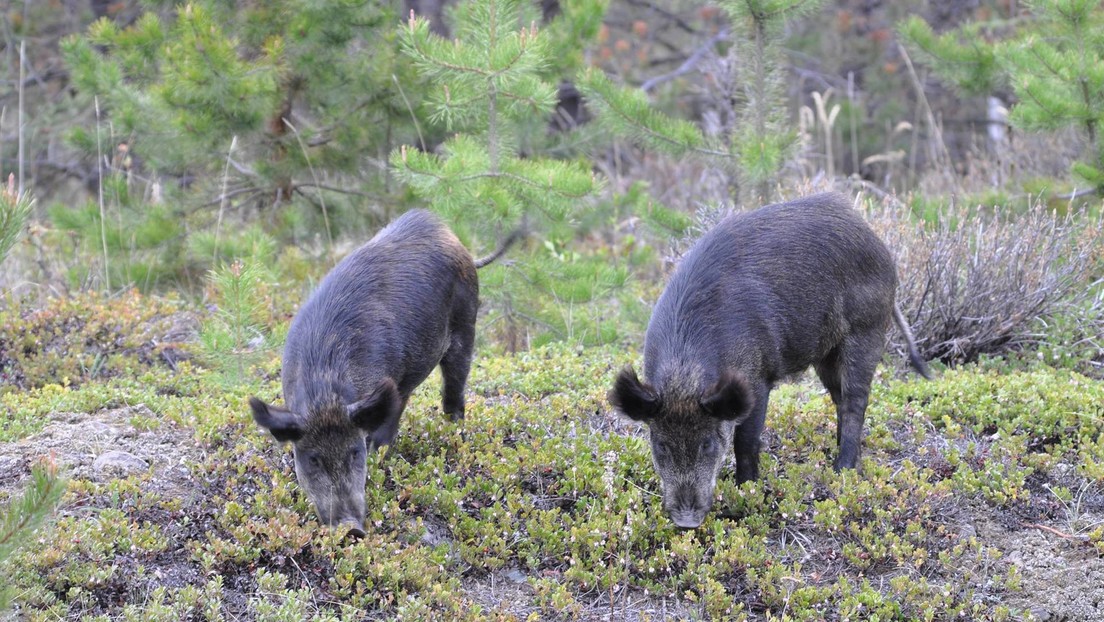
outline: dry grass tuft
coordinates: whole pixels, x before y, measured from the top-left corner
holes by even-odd
[[[1054,331],[1066,330],[1077,336],[1078,345],[1095,348],[1098,357],[1104,340],[1104,298],[1101,287],[1103,270],[1101,218],[1074,214],[1058,215],[1042,202],[1033,202],[1022,213],[987,212],[953,204],[945,208],[934,223],[915,218],[909,208],[891,200],[874,203],[869,213],[870,222],[896,254],[900,279],[899,302],[911,324],[922,355],[951,364],[975,361],[982,355],[1000,355],[1060,338]]]

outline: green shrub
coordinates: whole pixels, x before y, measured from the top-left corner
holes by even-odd
[[[132,290],[111,297],[92,292],[50,299],[41,306],[9,299],[9,304],[0,311],[0,392],[40,387],[50,384],[77,386],[90,380],[126,376],[132,377],[150,368],[173,364],[185,354],[180,340],[190,339],[195,325],[194,317],[186,312],[182,303],[171,297],[144,297]]]

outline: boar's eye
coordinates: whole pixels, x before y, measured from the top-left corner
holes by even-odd
[[[306,456],[309,465],[314,468],[322,468],[322,461],[319,455],[314,453],[311,453]]]
[[[358,462],[363,462],[365,459],[365,449],[363,445],[357,445],[350,449],[347,458],[350,464],[355,464]]]
[[[701,441],[699,445],[699,452],[704,455],[713,456],[718,452],[720,446],[716,438],[712,436],[706,436]]]

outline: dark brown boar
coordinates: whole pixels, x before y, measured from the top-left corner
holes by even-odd
[[[439,365],[443,377],[442,410],[454,421],[464,417],[464,391],[472,359],[478,303],[477,269],[499,257],[521,232],[512,233],[494,254],[476,262],[452,232],[428,211],[414,210],[403,215],[338,264],[322,281],[292,321],[283,354],[282,385],[286,408],[272,406],[254,397],[249,400],[255,422],[281,442],[292,442],[296,477],[314,504],[322,523],[349,526],[351,535],[364,535],[366,453],[393,442],[402,412],[412,391]]]
[[[891,253],[844,197],[837,194],[821,194],[726,217],[700,239],[683,258],[654,309],[645,338],[643,383],[630,365],[620,373],[608,398],[622,414],[648,425],[654,465],[661,479],[664,506],[678,527],[697,528],[712,504],[716,478],[729,446],[735,450],[738,483],[758,478],[760,443],[770,391],[780,381],[813,365],[836,406],[838,456],[834,465],[837,470],[857,466],[870,385],[875,368],[883,354],[889,323],[895,320],[907,338],[912,365],[926,377],[927,372],[895,303],[897,276]]]

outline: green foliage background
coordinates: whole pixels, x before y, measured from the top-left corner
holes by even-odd
[[[1104,143],[1099,135],[1104,116],[1104,26],[1104,11],[1099,3],[1091,0],[1039,0],[1027,3],[1033,17],[1020,25],[969,23],[955,30],[937,36],[926,22],[915,15],[901,25],[901,31],[932,65],[939,75],[967,94],[976,95],[990,94],[1004,84],[1010,85],[1018,100],[1011,110],[1010,121],[1017,127],[1032,131],[1072,127],[1083,132],[1086,142],[1082,159],[1073,164],[1073,172],[1099,192],[1104,191]]]

